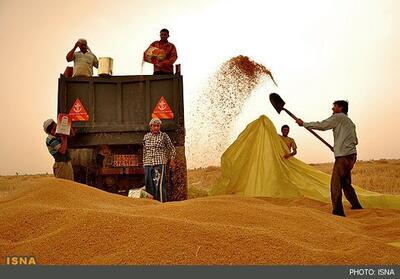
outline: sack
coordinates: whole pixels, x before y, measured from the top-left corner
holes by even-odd
[[[133,189],[129,190],[128,195],[128,197],[133,198],[142,198],[153,199],[153,196],[144,190],[144,187],[137,189]]]
[[[151,46],[145,51],[145,55],[144,59],[146,62],[153,63],[157,61],[161,61],[165,60],[166,56],[166,54],[164,50]]]

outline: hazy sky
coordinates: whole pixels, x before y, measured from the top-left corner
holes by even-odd
[[[84,37],[97,57],[106,56],[114,57],[114,75],[141,74],[141,55],[148,44],[158,38],[159,30],[164,27],[170,29],[170,41],[176,45],[184,79],[186,113],[190,112],[197,95],[208,79],[225,60],[240,54],[248,56],[271,69],[280,88],[263,85],[251,96],[231,135],[232,141],[246,124],[264,113],[279,127],[285,123],[291,124],[291,136],[295,138],[299,147],[298,158],[308,162],[327,162],[333,159],[329,150],[291,120],[286,114],[277,115],[267,100],[268,93],[275,90],[285,99],[288,109],[306,121],[321,120],[329,116],[332,102],[337,99],[348,99],[350,103],[349,116],[357,123],[359,159],[400,158],[398,112],[400,80],[400,1],[379,0],[251,1],[178,1],[36,1],[0,0],[0,29],[1,39],[0,98],[2,106],[0,113],[2,121],[0,153],[0,174],[51,172],[53,161],[46,148],[42,124],[45,119],[56,116],[57,80],[68,64],[64,57],[79,37]],[[324,137],[332,143],[332,132],[323,132]],[[144,69],[144,74],[151,74],[152,69],[148,64]]]

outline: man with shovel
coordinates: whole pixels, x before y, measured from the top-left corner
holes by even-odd
[[[333,115],[330,117],[320,122],[305,122],[301,119],[297,119],[296,122],[299,126],[303,126],[308,129],[323,130],[333,129],[334,141],[334,148],[335,161],[332,173],[331,182],[331,197],[333,209],[332,214],[345,217],[342,201],[342,189],[346,198],[352,206],[351,209],[363,209],[358,199],[355,191],[351,184],[351,171],[356,161],[357,155],[356,146],[358,142],[355,125],[347,115],[348,111],[348,101],[340,100],[334,102],[332,107]]]

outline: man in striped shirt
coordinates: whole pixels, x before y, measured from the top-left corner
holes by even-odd
[[[160,131],[161,125],[162,124],[161,120],[157,118],[153,118],[149,123],[151,131],[144,136],[143,141],[143,161],[145,176],[145,181],[146,191],[152,195],[158,200],[162,202],[167,202],[166,187],[166,167],[169,161],[171,169],[175,167],[174,157],[175,159],[175,148],[167,134]]]
[[[53,119],[49,119],[44,122],[43,127],[46,134],[48,135],[46,139],[46,145],[50,154],[52,155],[55,161],[53,168],[53,172],[55,177],[74,181],[73,167],[72,169],[71,158],[68,150],[67,136],[65,135],[60,135],[56,134],[57,125]]]
[[[326,130],[333,129],[334,141],[334,151],[335,161],[331,178],[331,197],[333,209],[332,214],[345,217],[342,201],[342,189],[346,198],[352,206],[351,209],[362,209],[353,186],[351,184],[351,171],[356,161],[357,155],[356,146],[358,142],[355,125],[347,115],[348,111],[348,102],[343,100],[338,100],[333,103],[333,115],[330,117],[320,122],[304,122],[300,119],[296,119],[296,123],[307,128],[325,131]]]

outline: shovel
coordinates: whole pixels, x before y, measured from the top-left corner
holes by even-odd
[[[271,93],[269,96],[270,101],[273,106],[278,113],[281,114],[279,113],[283,110],[290,116],[295,120],[299,119],[298,118],[288,110],[284,108],[285,103],[281,97],[276,93]],[[307,128],[306,129],[310,132],[327,146],[332,152],[334,151],[333,147],[316,133],[311,129]]]

